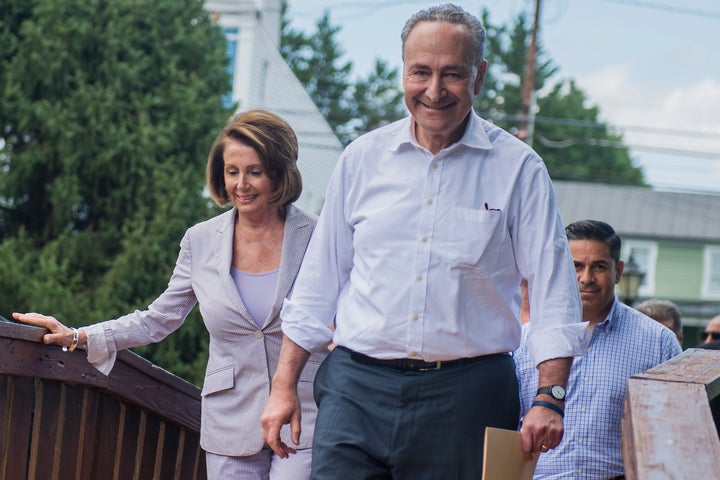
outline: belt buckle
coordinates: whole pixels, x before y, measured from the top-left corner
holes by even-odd
[[[434,361],[435,365],[433,367],[429,367],[423,368],[418,369],[418,371],[423,372],[438,370],[441,368],[442,363],[443,362],[439,360],[435,362]]]

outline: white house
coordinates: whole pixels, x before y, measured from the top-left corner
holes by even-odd
[[[238,110],[262,108],[272,111],[287,120],[296,132],[299,143],[299,156],[298,165],[303,177],[303,194],[298,202],[299,206],[314,213],[319,213],[323,205],[325,190],[333,168],[342,150],[342,146],[303,87],[279,53],[281,22],[281,0],[207,0],[205,7],[221,27],[227,39],[233,79],[232,102],[238,102]]]

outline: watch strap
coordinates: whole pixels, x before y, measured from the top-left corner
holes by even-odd
[[[544,401],[537,400],[532,402],[531,407],[539,406],[547,408],[557,413],[562,417],[564,417],[564,410],[552,403]]]
[[[542,387],[538,388],[536,395],[542,394],[546,394],[551,396],[555,399],[559,401],[563,401],[565,400],[565,396],[564,394],[562,398],[558,398],[554,393],[553,395],[553,389],[558,386],[552,385],[554,386],[550,386]],[[564,393],[565,389],[563,387],[559,386],[563,391]]]

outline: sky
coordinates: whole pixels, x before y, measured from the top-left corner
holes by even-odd
[[[539,39],[547,55],[559,69],[557,80],[573,80],[587,95],[590,103],[600,108],[600,118],[621,133],[635,163],[644,170],[646,179],[655,189],[720,194],[720,53],[716,50],[720,44],[720,1],[710,0],[542,0]],[[288,0],[291,26],[311,34],[325,10],[329,12],[331,24],[341,27],[336,39],[346,53],[342,60],[352,62],[354,76],[365,76],[370,73],[376,58],[381,58],[394,67],[401,68],[401,51],[400,32],[406,20],[416,11],[445,1],[391,0]],[[479,15],[483,8],[488,8],[492,24],[506,24],[523,11],[532,18],[536,0],[495,0],[471,1],[455,0],[468,12]]]

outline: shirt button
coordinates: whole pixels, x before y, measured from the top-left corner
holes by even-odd
[[[423,236],[420,238],[421,242],[426,243],[428,239],[427,238],[426,236]]]
[[[418,314],[413,314],[412,316],[412,320],[418,320],[419,317]]]
[[[423,278],[424,277],[420,274],[419,273],[416,277],[417,282],[418,281],[421,281]]]
[[[412,351],[411,353],[410,351],[410,355],[411,357],[415,357],[419,356],[417,352],[416,351]]]
[[[429,199],[426,200],[428,201],[426,201],[428,205],[430,205],[434,202],[433,201],[430,197]]]
[[[255,336],[258,340],[259,339],[263,338],[263,333],[261,331],[257,331],[255,332]]]
[[[439,168],[438,167],[438,163],[437,162],[433,162],[432,164],[432,168],[435,169]]]

